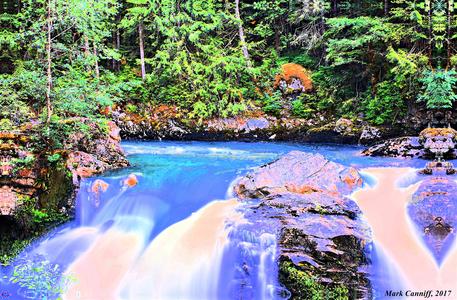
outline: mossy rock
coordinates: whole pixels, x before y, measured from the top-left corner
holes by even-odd
[[[280,263],[279,276],[280,282],[292,293],[292,299],[303,300],[349,300],[349,291],[347,287],[337,284],[326,284],[319,282],[315,276],[301,269],[288,260],[282,260]]]

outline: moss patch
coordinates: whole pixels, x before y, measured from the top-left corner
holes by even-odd
[[[322,300],[326,299],[330,300],[344,300],[349,299],[349,292],[347,288],[341,285],[326,285],[319,283],[314,276],[304,271],[297,268],[292,262],[285,260],[280,263],[280,270],[279,274],[280,280],[292,294],[292,299],[307,300]]]

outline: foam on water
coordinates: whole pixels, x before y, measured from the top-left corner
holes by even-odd
[[[406,207],[420,183],[411,184],[406,188],[399,187],[399,182],[412,172],[410,168],[370,168],[363,171],[376,178],[376,185],[356,191],[352,196],[360,207],[373,232],[373,238],[376,242],[377,258],[381,261],[375,270],[379,279],[379,274],[384,274],[388,277],[381,282],[377,279],[377,295],[384,295],[386,290],[398,288],[395,283],[401,279],[401,287],[412,290],[441,289],[445,290],[454,289],[457,285],[457,268],[455,268],[457,260],[457,251],[450,253],[448,259],[439,267],[429,250],[419,238],[414,227],[411,223],[407,214]],[[387,265],[390,271],[385,272]]]
[[[277,251],[275,229],[265,225],[245,224],[236,211],[243,213],[243,207],[238,207],[234,200],[213,201],[233,197],[233,186],[235,179],[257,166],[267,163],[292,150],[299,150],[323,154],[328,158],[347,165],[359,166],[398,165],[414,165],[415,161],[371,158],[365,158],[358,155],[360,148],[329,145],[311,145],[268,143],[235,143],[165,142],[128,142],[123,144],[133,166],[82,181],[77,199],[76,220],[59,227],[27,248],[10,268],[1,268],[3,276],[9,277],[14,268],[24,263],[23,258],[38,256],[65,271],[62,278],[73,276],[78,280],[70,285],[65,295],[65,299],[200,299],[284,299],[291,295],[278,284]],[[27,293],[2,277],[0,283],[19,299]],[[130,188],[123,183],[130,174],[135,174],[139,182]],[[370,171],[364,171],[363,176],[375,178],[370,185],[385,180]],[[444,262],[446,266],[456,261],[453,255]],[[37,293],[30,293],[30,297],[41,298]]]

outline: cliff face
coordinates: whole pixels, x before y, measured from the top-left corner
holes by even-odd
[[[294,151],[273,162],[261,167],[241,179],[235,187],[235,192],[241,202],[255,202],[245,213],[245,217],[253,226],[274,229],[277,239],[280,282],[292,293],[293,299],[357,299],[370,298],[370,284],[367,274],[362,271],[364,266],[369,264],[369,259],[365,254],[365,246],[371,242],[370,230],[359,218],[361,212],[356,204],[345,196],[362,185],[362,179],[357,171],[329,161],[320,155]]]
[[[43,142],[37,132],[35,125],[22,126],[22,130],[11,132],[0,132],[0,230],[1,238],[0,251],[2,255],[10,256],[11,244],[22,240],[24,241],[45,231],[49,227],[73,217],[75,195],[81,178],[106,171],[110,169],[127,166],[128,163],[120,146],[119,130],[113,122],[108,122],[106,128],[86,119],[79,118],[74,120],[66,120],[66,122],[84,122],[89,128],[90,136],[81,132],[72,133],[63,143],[61,149],[46,151],[42,149]]]

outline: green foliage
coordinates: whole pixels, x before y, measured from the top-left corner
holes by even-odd
[[[44,230],[47,226],[61,223],[69,218],[67,216],[53,209],[49,209],[39,208],[38,205],[37,200],[33,198],[27,196],[23,196],[18,202],[19,207],[17,212],[15,214],[15,219],[24,224],[26,228],[32,232],[38,233]]]
[[[48,221],[48,214],[44,211],[43,211],[36,209],[32,209],[31,212],[33,222],[37,223],[39,224],[45,222],[47,219]]]
[[[424,71],[423,76],[420,81],[423,85],[423,89],[422,93],[418,97],[418,101],[425,101],[428,109],[448,109],[452,108],[453,102],[457,100],[457,95],[455,92],[457,80],[457,72],[454,70],[447,71],[439,69],[434,71],[430,70]]]
[[[39,149],[50,151],[64,148],[65,141],[68,141],[71,136],[75,134],[79,135],[83,135],[89,139],[95,134],[99,132],[107,132],[107,126],[103,119],[88,119],[98,125],[94,127],[89,126],[85,119],[75,118],[63,119],[56,115],[53,115],[49,124],[45,124],[39,128],[40,132],[40,141],[37,145]],[[51,160],[59,158],[57,153],[50,156]]]
[[[279,115],[280,112],[282,108],[282,102],[281,104],[282,96],[281,91],[277,91],[272,94],[272,95],[268,94],[264,94],[264,98],[262,99],[262,103],[263,107],[262,108],[264,112],[269,113],[275,115]]]
[[[8,119],[4,118],[5,119],[0,119],[0,131],[9,131],[14,129],[13,123]]]
[[[383,49],[389,42],[395,42],[400,40],[401,36],[398,36],[397,28],[393,25],[385,22],[380,18],[366,17],[351,18],[343,17],[329,19],[327,22],[329,29],[325,32],[324,36],[328,41],[327,54],[326,58],[334,66],[339,66],[347,64],[356,63],[362,64],[367,63],[371,59],[370,55],[380,55],[384,52]]]
[[[0,257],[0,265],[5,266],[9,265],[12,260],[16,257],[31,243],[32,239],[17,239],[13,240],[3,237],[0,241],[0,253],[3,253]]]
[[[397,120],[400,117],[404,115],[406,108],[401,94],[397,86],[391,82],[385,81],[377,85],[377,92],[375,96],[369,95],[363,104],[367,119],[372,121],[374,124],[381,125],[387,123],[391,124]]]
[[[138,107],[135,105],[131,103],[128,103],[126,106],[126,111],[130,113],[136,113],[138,111]]]
[[[301,53],[291,54],[285,55],[278,58],[278,64],[283,65],[281,64],[290,63],[295,63],[300,65],[307,69],[313,69],[315,68],[317,64],[316,57],[311,56],[310,53],[304,52],[305,53]]]
[[[15,158],[11,159],[11,163],[13,166],[13,173],[15,173],[20,170],[25,168],[29,168],[34,164],[36,159],[34,155],[28,155],[22,158]]]
[[[303,118],[308,118],[312,116],[314,112],[314,109],[310,108],[309,105],[304,103],[303,99],[297,99],[292,101],[292,112],[295,116]]]
[[[8,120],[10,125],[17,125],[28,120],[32,116],[30,108],[27,104],[28,101],[43,91],[40,87],[43,83],[40,78],[33,77],[38,74],[33,72],[29,72],[22,69],[18,68],[15,73],[10,76],[6,75],[0,75],[0,105],[2,109],[0,112],[0,119],[4,120]],[[3,126],[7,125],[7,121],[3,121]]]
[[[61,155],[57,153],[50,155],[47,157],[48,162],[53,163],[55,163],[59,161],[60,159],[61,161]]]
[[[196,116],[200,118],[201,119],[207,118],[212,115],[214,111],[217,108],[213,105],[204,103],[204,102],[199,101],[193,104],[193,109],[191,113],[192,118],[193,117]]]
[[[285,261],[280,263],[280,277],[282,277],[282,282],[286,283],[287,288],[292,291],[294,295],[294,299],[307,300],[319,300],[323,299],[336,300],[340,300],[349,299],[348,289],[345,287],[340,285],[332,286],[327,286],[318,282],[316,278],[303,271],[298,269],[291,262]]]
[[[14,269],[9,281],[16,284],[39,299],[63,299],[59,296],[64,293],[76,280],[73,276],[62,274],[63,272],[58,264],[54,264],[44,259],[44,257],[38,256],[31,259],[24,259],[15,265]]]
[[[51,20],[51,100],[55,117],[51,123],[43,127],[42,136],[50,147],[58,148],[71,128],[61,122],[66,119],[81,116],[99,120],[108,107],[122,107],[133,113],[139,113],[139,108],[150,108],[157,105],[177,106],[190,113],[188,117],[199,119],[233,116],[260,107],[266,112],[277,115],[290,106],[280,105],[283,100],[273,89],[274,78],[283,63],[297,63],[310,70],[315,90],[292,103],[292,114],[299,117],[310,117],[312,112],[319,111],[336,117],[361,113],[376,124],[386,123],[405,115],[403,111],[416,105],[416,98],[425,103],[432,96],[429,107],[449,108],[453,100],[448,81],[434,87],[426,82],[429,76],[423,71],[430,68],[451,70],[456,64],[457,58],[453,44],[457,36],[453,2],[448,6],[444,0],[422,1],[393,0],[385,2],[370,0],[351,1],[293,0],[267,0],[239,1],[240,19],[235,15],[235,2],[192,0],[106,0],[36,1],[24,0],[19,14],[1,14],[0,61],[11,63],[6,73],[0,75],[1,128],[9,130],[32,119],[46,119],[47,55],[47,24]],[[144,34],[144,51],[147,75],[144,80],[140,77],[139,60],[139,27]],[[249,62],[243,54],[242,45],[249,53]],[[244,33],[245,41],[241,46],[240,27]],[[48,3],[53,14],[47,16]]]
[[[321,67],[312,74],[312,79],[315,86],[315,93],[309,96],[309,102],[313,102],[318,111],[336,111],[341,114],[348,112],[343,110],[343,107],[337,105],[347,99],[350,99],[356,96],[356,91],[353,86],[347,84],[351,82],[352,74],[351,70],[345,69],[339,70],[338,72],[332,67]]]
[[[238,115],[243,112],[247,110],[247,105],[244,103],[229,103],[225,109],[221,112],[221,116],[223,117],[234,116]]]
[[[156,10],[156,16],[149,26],[154,28],[163,39],[162,43],[157,46],[155,53],[152,57],[147,59],[147,63],[153,67],[152,74],[148,76],[146,83],[150,90],[152,99],[158,99],[161,103],[172,104],[192,109],[192,116],[207,118],[216,114],[226,114],[226,110],[237,111],[246,100],[248,89],[254,89],[255,85],[252,80],[255,70],[246,69],[246,62],[236,42],[228,43],[223,36],[224,32],[236,29],[237,24],[232,16],[216,1],[204,1],[200,0],[187,5],[187,11],[174,12],[173,1],[165,1]]]

